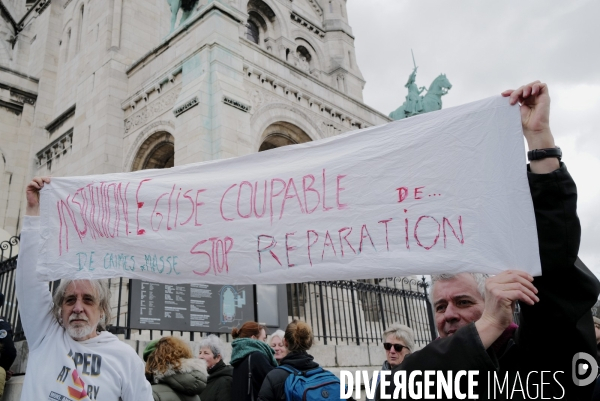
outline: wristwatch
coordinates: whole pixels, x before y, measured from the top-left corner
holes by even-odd
[[[559,146],[554,148],[536,149],[528,151],[527,155],[529,161],[539,160],[551,157],[556,157],[560,161],[562,157],[562,152]]]

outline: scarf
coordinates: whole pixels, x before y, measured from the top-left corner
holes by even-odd
[[[277,367],[278,365],[274,357],[274,352],[272,348],[264,342],[250,338],[239,338],[232,341],[232,354],[230,364],[234,365],[242,361],[245,357],[254,352],[261,352],[270,360],[270,364],[274,367]]]

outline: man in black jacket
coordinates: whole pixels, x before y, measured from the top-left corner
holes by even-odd
[[[576,211],[577,194],[575,184],[558,156],[549,124],[550,99],[546,85],[538,81],[502,93],[513,104],[520,103],[523,131],[530,150],[528,177],[535,213],[542,270],[542,276],[533,278],[525,272],[507,271],[487,279],[481,275],[464,273],[439,277],[431,289],[437,326],[440,337],[421,350],[410,355],[391,374],[406,370],[407,377],[413,372],[428,370],[455,372],[465,370],[478,371],[476,392],[480,399],[549,399],[590,400],[594,385],[577,386],[572,379],[572,361],[576,353],[584,352],[594,356],[596,347],[590,308],[595,302],[600,291],[600,283],[577,257],[581,231]],[[512,314],[517,300],[521,306],[520,327],[512,324]],[[429,392],[445,398],[454,398],[438,391],[435,383]],[[394,389],[393,385],[387,388],[386,394],[393,394]],[[464,391],[466,383],[464,379],[460,388]]]

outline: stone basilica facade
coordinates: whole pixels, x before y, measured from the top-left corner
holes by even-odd
[[[362,91],[365,83],[355,58],[354,39],[347,19],[346,0],[195,0],[184,21],[180,0],[0,0],[0,226],[6,235],[17,235],[24,207],[24,187],[36,175],[64,176],[109,173],[170,166],[238,156],[280,146],[325,138],[347,131],[385,123],[391,119],[362,103]],[[172,5],[176,22],[171,32]]]

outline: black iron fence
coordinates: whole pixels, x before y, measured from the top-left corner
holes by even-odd
[[[288,284],[288,316],[306,321],[311,324],[315,337],[325,344],[378,344],[383,342],[382,335],[388,326],[396,322],[404,324],[412,328],[415,332],[417,345],[425,345],[434,339],[436,335],[433,312],[427,291],[429,285],[424,278],[420,280],[407,278],[389,278],[353,281],[316,282],[297,284]]]
[[[423,279],[399,278],[375,279],[366,280],[299,283],[287,285],[288,316],[290,320],[295,318],[307,321],[313,328],[315,338],[324,344],[378,344],[382,342],[382,334],[389,325],[395,322],[405,324],[415,331],[417,345],[422,346],[434,339],[436,335],[432,308],[427,292],[429,284]],[[15,293],[15,281],[16,263],[19,241],[19,237],[13,237],[9,240],[0,243],[0,290],[5,296],[5,303],[0,309],[0,316],[4,316],[13,326],[16,340],[24,339],[24,335],[18,312],[18,304]],[[125,278],[109,279],[112,294],[113,320],[109,330],[116,334],[123,334],[125,338],[151,338],[164,335],[165,331],[131,330],[129,309],[130,301],[130,280]],[[179,332],[181,336],[194,340],[194,332]]]
[[[0,309],[0,316],[4,317],[13,326],[14,337],[15,341],[23,339],[24,335],[20,321],[18,311],[18,302],[16,298],[15,279],[19,241],[19,237],[13,236],[7,241],[0,242],[0,291],[4,296],[4,302]]]

